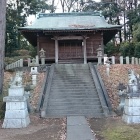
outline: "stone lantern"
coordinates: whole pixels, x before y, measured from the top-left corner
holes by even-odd
[[[99,48],[97,50],[98,64],[98,65],[102,64],[103,51],[103,48],[102,50],[101,45],[99,45]]]
[[[36,59],[33,58],[32,61],[31,65],[30,63],[31,68],[31,72],[30,73],[32,76],[32,85],[35,86],[36,86],[37,82],[38,69],[37,65],[38,67],[38,64],[36,64]]]
[[[41,60],[41,64],[44,65],[45,65],[45,52],[43,48],[41,48],[41,50],[39,52]]]

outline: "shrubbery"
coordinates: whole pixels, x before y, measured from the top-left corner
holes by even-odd
[[[132,57],[136,57],[140,58],[140,42],[125,42],[121,44],[120,48],[120,52],[122,56],[126,57],[127,56]]]
[[[116,56],[119,52],[120,47],[118,46],[114,46],[114,43],[112,42],[110,42],[105,46],[104,51],[106,52],[103,52],[109,56]]]
[[[133,42],[124,42],[119,45],[121,46],[114,46],[114,44],[112,42],[108,43],[105,47],[105,52],[108,56],[112,56],[115,55],[113,56],[120,55],[125,57],[127,56],[132,57],[136,57],[140,58],[140,42],[136,42],[132,41]]]

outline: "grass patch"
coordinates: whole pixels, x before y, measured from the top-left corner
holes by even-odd
[[[140,126],[136,127],[135,126],[137,125],[131,125],[123,124],[125,125],[121,124],[123,123],[119,124],[119,123],[115,125],[117,126],[111,126],[107,128],[107,129],[102,132],[102,134],[105,139],[106,140],[140,140],[140,132],[139,134],[140,130]]]

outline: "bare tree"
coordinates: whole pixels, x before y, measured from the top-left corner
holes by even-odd
[[[66,8],[67,6],[67,11],[70,12],[70,11],[73,7],[77,1],[78,0],[65,0]]]
[[[63,14],[65,11],[65,0],[60,0],[62,9]]]
[[[61,5],[63,14],[65,12],[71,12],[71,10],[75,10],[75,5],[77,8],[78,0],[60,0]]]
[[[5,48],[4,50],[5,46],[5,34],[6,20],[6,0],[0,0],[0,94],[2,94],[3,85],[4,71],[4,54],[5,54],[4,52]]]

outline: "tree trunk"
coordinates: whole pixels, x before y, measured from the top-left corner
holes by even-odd
[[[6,0],[0,0],[0,94],[2,94],[3,85],[4,71],[4,56],[5,52],[4,54],[5,46],[5,34],[6,20]]]

